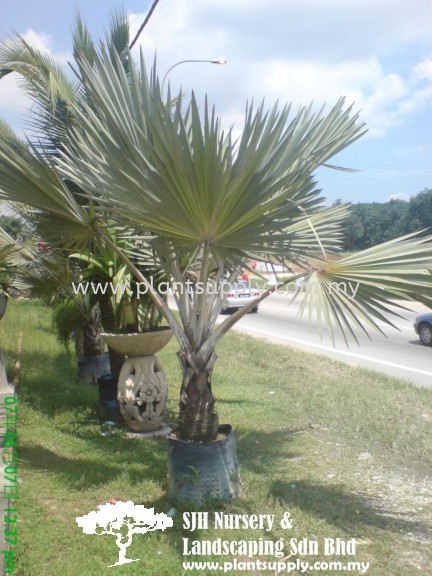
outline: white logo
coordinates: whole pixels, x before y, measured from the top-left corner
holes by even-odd
[[[139,559],[130,559],[126,558],[126,552],[132,541],[133,535],[138,533],[142,534],[150,531],[163,530],[173,526],[173,519],[163,513],[155,513],[154,508],[148,509],[141,505],[136,505],[131,501],[117,501],[114,503],[109,503],[98,506],[99,511],[93,511],[81,517],[76,517],[76,522],[85,534],[104,535],[108,534],[116,537],[116,543],[119,548],[119,558],[116,563],[108,566],[109,567],[118,566],[132,562],[139,561]],[[127,534],[125,531],[123,527],[127,527]]]

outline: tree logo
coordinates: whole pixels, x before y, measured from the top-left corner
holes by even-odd
[[[107,567],[118,566],[132,562],[139,561],[139,559],[130,559],[126,558],[126,552],[132,541],[133,535],[138,533],[142,534],[150,531],[163,530],[173,526],[173,519],[163,513],[155,513],[154,508],[148,509],[141,505],[136,505],[131,501],[113,501],[116,503],[110,503],[99,505],[99,511],[93,511],[81,517],[76,517],[76,522],[85,534],[105,535],[108,534],[116,537],[116,543],[119,548],[119,557],[117,562]]]

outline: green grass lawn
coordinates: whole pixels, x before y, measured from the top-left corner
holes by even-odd
[[[143,441],[129,438],[121,427],[111,436],[101,436],[97,388],[77,381],[75,359],[67,356],[52,334],[50,310],[33,302],[12,302],[0,326],[0,342],[13,378],[17,341],[22,332],[21,376],[19,386],[19,475],[22,480],[20,492],[16,575],[23,576],[98,576],[102,574],[164,576],[224,573],[210,570],[186,572],[183,568],[183,538],[214,540],[284,540],[287,548],[290,538],[321,541],[325,538],[357,539],[357,556],[341,559],[371,563],[367,574],[375,576],[412,576],[432,574],[432,391],[313,355],[236,334],[229,334],[219,347],[213,382],[221,422],[234,426],[242,484],[242,496],[237,501],[195,509],[236,514],[274,514],[277,522],[270,533],[263,530],[217,530],[213,527],[191,534],[183,528],[182,510],[176,510],[173,529],[135,536],[126,556],[142,560],[122,567],[106,568],[117,560],[118,549],[113,536],[84,535],[74,520],[116,496],[164,513],[172,507],[166,498],[167,443],[162,437]],[[175,421],[180,376],[176,356],[177,344],[173,341],[159,356],[170,384],[169,422]],[[293,555],[290,560],[341,560],[321,553],[317,557]],[[279,521],[288,510],[293,521],[292,529],[281,528]],[[237,570],[231,574],[275,574],[271,571]],[[348,574],[344,571],[323,569],[319,574]]]

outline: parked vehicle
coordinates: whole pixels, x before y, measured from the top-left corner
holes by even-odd
[[[425,313],[418,316],[415,321],[414,325],[414,329],[417,335],[418,334],[421,341],[423,345],[428,346],[432,346],[432,313]]]

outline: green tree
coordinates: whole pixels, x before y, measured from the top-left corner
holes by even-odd
[[[347,221],[345,227],[345,232],[344,249],[348,251],[357,250],[363,238],[365,233],[361,218],[353,209]]]
[[[424,230],[432,228],[432,189],[426,189],[413,197],[409,200],[408,221],[408,231],[423,229]]]
[[[371,247],[383,242],[389,241],[414,230],[414,228],[408,228],[408,203],[401,200],[392,200],[385,203],[362,203],[354,204],[346,224],[346,232],[344,246],[345,250],[358,250]]]

